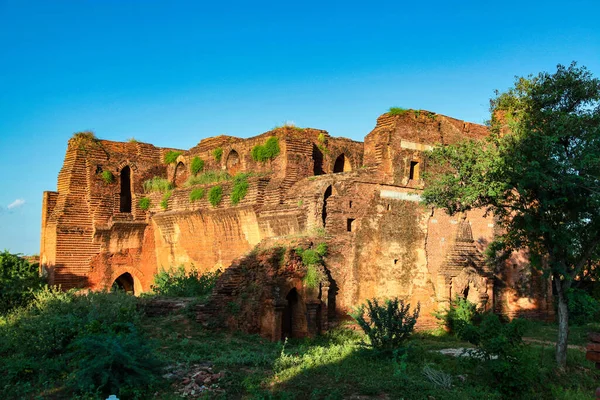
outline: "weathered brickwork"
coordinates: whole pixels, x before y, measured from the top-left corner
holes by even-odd
[[[43,193],[41,263],[53,283],[69,287],[88,287],[98,291],[117,284],[136,293],[149,290],[153,276],[159,269],[179,265],[204,271],[225,270],[214,296],[231,303],[230,294],[244,291],[239,288],[248,284],[238,272],[243,264],[265,270],[254,275],[255,283],[264,287],[252,320],[245,329],[278,339],[283,329],[300,336],[323,330],[337,318],[368,298],[398,296],[422,307],[420,326],[434,324],[431,313],[457,296],[464,296],[484,307],[509,316],[552,317],[551,290],[548,281],[528,267],[526,253],[518,253],[502,265],[486,266],[482,252],[498,231],[493,218],[478,210],[455,216],[421,205],[419,195],[423,187],[422,175],[427,167],[423,152],[441,143],[451,143],[463,138],[479,139],[487,135],[487,128],[425,111],[409,111],[402,115],[383,114],[363,143],[331,136],[323,130],[282,127],[249,139],[221,136],[205,139],[187,151],[181,149],[176,161],[166,166],[163,156],[174,149],[158,148],[146,143],[121,143],[77,137],[71,138],[58,180],[58,191]],[[302,283],[303,271],[296,268],[295,259],[288,253],[289,271],[268,275],[269,261],[249,259],[257,245],[267,253],[266,244],[297,237],[308,237],[321,230],[329,248],[322,291],[309,297]],[[233,175],[240,172],[249,173],[247,195],[236,204],[232,204],[233,181],[220,182],[223,194],[220,204],[211,205],[207,196],[192,202],[189,193],[202,187],[207,193],[216,183],[186,187],[184,183],[192,175],[191,166],[195,156],[204,161],[204,171],[223,171]],[[275,135],[281,152],[270,161],[254,161],[251,150]],[[156,176],[168,179],[176,186],[165,203],[163,192],[144,193],[143,182]],[[290,319],[299,325],[294,328],[280,326],[290,312],[305,316]],[[210,315],[224,305],[215,300],[198,315]],[[151,202],[147,211],[139,207],[139,199],[146,197]],[[110,171],[115,180],[108,184],[103,177],[104,171]],[[297,304],[292,311],[284,307],[285,301]]]

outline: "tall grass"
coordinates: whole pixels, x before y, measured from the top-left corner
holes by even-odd
[[[172,189],[173,185],[170,181],[166,179],[161,177],[156,176],[146,181],[143,184],[144,191],[147,193],[152,192],[158,192],[163,193],[168,191]]]
[[[183,185],[187,187],[197,185],[215,183],[220,182],[227,181],[231,180],[231,176],[227,172],[223,171],[207,171],[195,176],[190,176]]]

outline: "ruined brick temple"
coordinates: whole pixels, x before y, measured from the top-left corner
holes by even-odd
[[[486,265],[482,252],[495,235],[494,219],[478,209],[456,217],[420,204],[421,175],[428,167],[423,152],[441,143],[451,143],[464,138],[478,139],[488,134],[486,127],[425,111],[409,111],[401,115],[383,114],[363,142],[331,137],[326,131],[308,128],[282,127],[248,139],[221,136],[204,139],[189,150],[162,148],[139,142],[115,142],[75,136],[69,142],[63,166],[58,177],[57,192],[44,192],[42,216],[41,265],[53,284],[102,290],[116,284],[136,294],[149,290],[155,273],[161,268],[182,265],[202,271],[224,270],[209,304],[198,311],[199,319],[225,313],[236,296],[251,293],[252,301],[242,302],[236,327],[277,339],[282,335],[303,336],[323,331],[352,308],[369,298],[398,296],[414,304],[421,302],[421,325],[433,323],[431,313],[458,295],[504,315],[548,318],[552,313],[550,285],[519,254],[499,265]],[[231,177],[240,172],[249,173],[247,194],[236,205],[231,200],[233,181],[186,186],[195,157],[204,160],[204,171],[227,171]],[[313,247],[317,241],[326,241],[328,248],[319,288],[306,288],[302,264],[292,249],[296,246]],[[276,158],[256,162],[251,151],[276,136],[280,151]],[[171,194],[144,191],[143,183],[154,177],[166,178],[174,184]],[[205,197],[192,201],[189,193],[201,187],[207,191],[218,184],[222,189],[222,200],[214,206]],[[165,154],[180,151],[175,161],[165,165]],[[111,183],[102,178],[107,170],[114,179]],[[149,207],[141,207],[140,198],[149,199]],[[320,231],[320,240],[313,234]]]

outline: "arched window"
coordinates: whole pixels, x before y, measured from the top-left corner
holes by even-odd
[[[125,213],[130,213],[132,209],[131,179],[131,170],[129,166],[125,166],[121,171],[120,176],[120,204],[119,211]]]
[[[111,290],[119,290],[124,291],[131,294],[135,294],[134,291],[134,279],[130,273],[125,273],[117,277],[112,286]]]
[[[322,212],[322,218],[324,228],[326,226],[327,212],[327,203],[328,199],[332,194],[332,185],[328,186],[324,194]]]
[[[334,164],[334,167],[333,171],[334,173],[351,171],[352,169],[349,159],[345,156],[344,152],[337,157],[337,158]]]
[[[186,179],[186,168],[184,163],[180,161],[176,165],[173,179],[173,183],[177,186],[182,186]]]
[[[301,336],[301,328],[305,322],[300,320],[306,318],[300,306],[301,299],[296,289],[292,288],[286,296],[287,303],[283,311],[281,322],[282,324],[282,339],[297,337]]]
[[[239,155],[236,150],[231,150],[228,155],[226,161],[226,165],[227,171],[230,175],[234,175],[237,173],[240,168],[240,159]]]
[[[312,156],[313,160],[313,171],[315,176],[324,174],[323,165],[323,154],[319,148],[315,145],[313,144]]]

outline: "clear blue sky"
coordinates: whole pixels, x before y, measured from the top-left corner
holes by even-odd
[[[495,89],[505,90],[512,84],[514,76],[553,70],[558,63],[567,64],[574,59],[600,77],[600,7],[597,1],[544,1],[492,2],[484,1],[372,2],[280,1],[273,2],[112,0],[62,1],[0,0],[0,249],[29,254],[38,253],[42,191],[55,189],[68,138],[76,131],[91,129],[101,138],[115,140],[136,139],[156,145],[189,148],[205,137],[223,133],[243,137],[259,134],[285,122],[329,130],[330,134],[360,140],[374,127],[376,117],[392,106],[425,109],[478,123],[488,118],[488,101]]]

